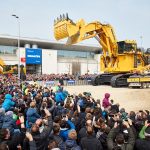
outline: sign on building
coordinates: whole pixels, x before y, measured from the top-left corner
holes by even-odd
[[[26,64],[42,64],[42,50],[40,49],[36,49],[26,48]]]

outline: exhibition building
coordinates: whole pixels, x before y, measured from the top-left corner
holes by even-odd
[[[53,73],[58,74],[62,73],[77,74],[75,73],[83,74],[87,73],[92,74],[100,72],[100,62],[101,48],[97,46],[86,46],[85,44],[79,45],[66,45],[65,43],[57,42],[52,42],[47,40],[39,39],[26,38],[20,37],[19,42],[19,49],[20,53],[18,53],[18,37],[13,36],[9,36],[3,35],[4,36],[0,36],[0,58],[4,61],[6,65],[16,65],[20,60],[20,64],[25,66],[26,68],[26,72],[29,73],[49,74]]]

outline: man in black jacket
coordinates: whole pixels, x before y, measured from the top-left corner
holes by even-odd
[[[21,129],[20,131],[22,132],[18,133],[13,133],[15,134],[11,135],[9,130],[8,128],[4,128],[0,130],[0,143],[2,144],[6,144],[8,146],[9,150],[18,150],[18,149],[17,147],[22,144],[23,140],[25,136],[25,132],[24,117],[22,116],[20,117],[19,117],[21,124]]]
[[[32,128],[31,129],[31,133],[33,137],[33,141],[34,140],[36,144],[37,150],[45,150],[47,147],[48,141],[47,141],[53,126],[53,123],[51,113],[46,109],[44,109],[46,116],[48,120],[48,122],[47,126],[44,126],[44,128],[42,132],[40,133],[39,127],[37,123],[33,124]]]
[[[103,150],[103,148],[100,141],[97,139],[95,139],[97,138],[93,136],[93,127],[91,126],[87,126],[87,136],[81,139],[81,148],[84,150]]]
[[[119,133],[120,130],[118,126],[120,125],[116,122],[115,121],[114,128],[112,128],[108,135],[107,140],[107,142],[108,150],[113,150],[114,148],[118,148],[118,149],[120,148],[122,150],[133,150],[135,141],[135,137],[132,129],[130,126],[132,124],[128,118],[128,122],[127,121],[123,121],[123,125],[126,126],[126,131],[128,134],[128,139],[126,142],[124,136],[122,133]],[[131,123],[128,123],[129,121]]]

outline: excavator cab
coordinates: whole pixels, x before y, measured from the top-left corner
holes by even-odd
[[[125,41],[121,41],[117,42],[118,46],[118,53],[121,54],[125,52],[132,52],[130,51],[134,52],[133,51],[135,52],[137,49],[137,45],[135,41],[129,40],[131,41],[127,40]]]

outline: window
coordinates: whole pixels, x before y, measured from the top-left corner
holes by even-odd
[[[17,47],[10,46],[6,46],[0,45],[0,54],[12,55],[16,55]]]
[[[94,58],[94,52],[90,52],[80,51],[72,51],[62,50],[58,50],[58,56],[63,57],[77,58],[75,57],[79,58]]]

